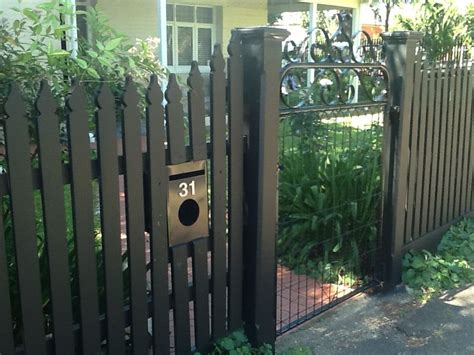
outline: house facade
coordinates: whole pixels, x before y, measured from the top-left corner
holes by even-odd
[[[316,27],[316,11],[330,9],[349,10],[353,15],[353,22],[352,26],[355,30],[360,28],[360,10],[367,6],[366,0],[67,0],[75,5],[77,10],[83,10],[90,6],[94,6],[108,17],[111,25],[119,31],[124,33],[132,39],[138,38],[157,37],[161,39],[159,49],[159,57],[162,63],[172,71],[178,73],[188,71],[190,63],[195,60],[199,63],[204,72],[208,71],[208,65],[214,43],[227,44],[230,38],[231,30],[236,27],[267,26],[268,18],[286,12],[309,12],[310,29]],[[4,11],[2,17],[13,18],[16,14],[8,9],[14,7],[34,7],[45,0],[24,0],[19,4],[17,0],[2,0],[0,4],[0,11]],[[87,36],[87,24],[79,14],[76,20],[79,35]]]

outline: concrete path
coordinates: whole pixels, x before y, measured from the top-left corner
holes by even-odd
[[[278,338],[276,347],[277,353],[297,347],[309,348],[315,354],[452,354],[474,354],[474,285],[464,289],[453,291],[424,305],[420,305],[401,288],[390,294],[361,295],[348,301],[305,324],[292,332]]]

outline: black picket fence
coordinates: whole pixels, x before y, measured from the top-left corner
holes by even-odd
[[[407,247],[425,247],[434,243],[442,231],[462,216],[472,214],[472,67],[470,63],[442,65],[421,62],[416,56],[417,35],[409,32],[385,38],[385,63],[326,63],[320,67],[333,72],[340,91],[322,90],[306,109],[301,106],[280,110],[279,92],[286,73],[281,71],[282,42],[288,33],[283,30],[261,28],[234,30],[227,65],[218,46],[211,62],[210,99],[204,98],[203,79],[195,63],[191,69],[186,89],[188,109],[183,110],[182,89],[170,74],[164,95],[156,77],[146,84],[144,92],[129,78],[120,94],[114,94],[104,82],[92,94],[80,83],[72,84],[70,97],[56,99],[45,81],[37,97],[22,97],[21,86],[13,82],[4,104],[1,123],[5,141],[0,178],[0,285],[0,319],[0,354],[127,353],[186,354],[192,351],[207,352],[216,340],[243,326],[253,344],[273,343],[277,335],[360,291],[378,284],[394,284],[400,280],[401,258]],[[374,235],[369,244],[356,244],[360,264],[353,258],[326,274],[331,287],[343,279],[342,286],[319,304],[298,300],[298,313],[284,315],[280,296],[287,292],[282,278],[284,263],[277,266],[277,204],[279,158],[297,159],[301,140],[291,148],[291,140],[303,132],[310,138],[304,154],[319,154],[333,147],[336,151],[352,153],[367,147],[352,140],[356,136],[381,152],[373,156],[373,170],[380,174],[374,189],[349,203],[337,204],[342,209],[369,205],[365,234]],[[334,253],[355,246],[345,242],[357,231],[355,224],[344,225],[344,221],[330,226],[339,233],[316,245],[315,253],[327,247]],[[371,76],[372,90],[351,92],[359,101],[352,102],[344,88],[358,85],[354,78],[338,81],[347,70]],[[310,120],[279,120],[280,116],[291,117],[293,110],[319,113]],[[304,278],[304,286],[314,282],[323,294],[325,283],[315,278]],[[432,199],[433,189],[442,189],[442,200]],[[367,123],[354,127],[353,122],[369,114]],[[296,68],[317,70],[319,64],[303,65]],[[205,102],[210,102],[209,124],[207,128]],[[328,212],[315,203],[317,217]],[[349,181],[351,174],[335,175]],[[313,135],[314,123],[322,124]],[[338,119],[350,116],[351,122]],[[316,254],[316,267],[321,258]],[[294,280],[304,276],[293,274]],[[279,131],[282,143],[278,148]]]
[[[57,114],[58,105],[47,83],[43,82],[33,110],[28,112],[19,87],[13,83],[5,105],[7,117],[4,121],[5,147],[4,173],[1,178],[3,217],[0,232],[0,267],[1,287],[0,352],[7,355],[15,352],[71,354],[75,352],[91,354],[106,350],[110,354],[145,353],[152,347],[155,353],[187,353],[193,349],[205,352],[212,340],[242,326],[242,278],[243,154],[241,101],[243,85],[236,79],[228,88],[233,108],[226,114],[226,92],[225,63],[220,48],[216,47],[211,66],[211,140],[207,141],[204,106],[203,80],[196,63],[192,68],[189,77],[189,113],[185,131],[181,89],[174,75],[170,75],[165,93],[167,104],[162,108],[163,95],[157,79],[152,77],[143,99],[132,80],[128,78],[120,105],[106,84],[102,84],[97,94],[87,93],[80,83],[74,85],[61,115]],[[238,59],[229,69],[230,75],[241,76],[241,64]],[[184,220],[182,229],[171,233],[167,223]],[[66,124],[66,144],[61,143],[60,125]],[[208,223],[208,169],[210,174],[209,195],[211,219]],[[143,120],[146,125],[146,138],[142,139],[141,128]],[[139,102],[146,99],[146,111],[140,110]],[[121,126],[122,135],[117,134],[117,121]],[[233,197],[232,201],[226,199],[227,190]],[[96,137],[96,143],[91,143],[90,134]],[[229,133],[226,127],[226,116],[229,122]],[[196,230],[199,221],[204,228]]]

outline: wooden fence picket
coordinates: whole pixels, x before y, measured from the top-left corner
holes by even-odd
[[[7,251],[6,246],[4,228],[5,228],[4,219],[4,213],[3,202],[4,198],[3,194],[0,194],[0,273],[0,285],[5,285],[0,288],[0,313],[2,316],[0,319],[0,353],[7,355],[13,355],[15,351],[14,339],[12,325],[10,291],[8,275]]]
[[[224,68],[225,64],[220,47],[215,47],[211,62],[211,144],[212,148],[211,165],[211,233],[213,246],[212,247],[212,278],[213,282],[212,309],[212,335],[215,340],[225,335],[226,330],[226,239],[226,139],[225,104],[225,83]]]
[[[125,185],[125,194],[128,260],[130,273],[130,298],[133,353],[144,354],[148,348],[147,304],[146,291],[146,266],[144,233],[145,227],[143,185],[143,171],[140,115],[138,106],[139,98],[136,87],[130,76],[127,80],[122,100],[124,106],[122,123],[123,131],[123,151],[125,167],[124,175]]]
[[[228,48],[229,53],[228,66],[229,98],[228,96],[229,109],[229,117],[228,121],[229,127],[229,156],[228,160],[229,168],[228,182],[229,190],[228,206],[229,214],[229,318],[229,330],[234,331],[242,327],[242,279],[243,271],[242,267],[243,257],[242,243],[243,233],[243,158],[243,79],[243,66],[240,48],[236,32],[234,33]]]
[[[172,288],[174,304],[173,311],[175,349],[177,354],[188,354],[191,348],[190,337],[189,301],[188,290],[188,251],[186,243],[171,247],[172,267]],[[186,162],[185,147],[184,120],[183,108],[181,104],[181,91],[177,83],[175,75],[170,75],[167,89],[165,95],[167,100],[166,111],[167,142],[168,144],[170,165],[177,164]]]
[[[37,233],[35,223],[35,212],[30,154],[30,137],[28,133],[28,124],[25,107],[18,86],[13,84],[5,108],[6,113],[8,117],[5,121],[5,135],[7,154],[8,171],[13,229],[14,233],[18,283],[22,313],[23,335],[23,343],[26,354],[45,354],[46,350],[45,345],[44,320],[42,305],[42,298],[39,265],[37,251]]]
[[[71,187],[74,233],[77,263],[77,274],[79,286],[79,296],[82,342],[82,353],[98,353],[100,348],[99,312],[97,278],[97,270],[93,214],[93,202],[90,141],[89,134],[88,114],[86,110],[87,100],[83,85],[77,84],[74,88],[71,96],[67,101],[69,112],[67,119],[67,127],[69,142],[69,146],[71,177]]]
[[[58,354],[74,353],[73,323],[67,237],[64,201],[64,190],[62,172],[61,148],[59,133],[59,119],[55,112],[58,107],[47,83],[43,80],[36,106],[40,114],[37,118],[38,144],[42,187],[43,215],[46,245],[48,253],[50,288],[52,307],[53,328],[55,351]]]
[[[107,349],[110,354],[125,354],[125,323],[123,313],[123,287],[121,245],[121,230],[119,188],[119,170],[118,166],[115,103],[115,98],[107,84],[103,84],[96,98],[96,105],[98,109],[95,116],[95,121],[97,129],[97,146],[100,171],[99,182],[101,221],[105,282],[105,307],[107,327]]]
[[[158,83],[156,76],[152,76],[147,92],[147,140],[148,154],[147,165],[150,200],[149,216],[152,222],[150,229],[151,256],[152,264],[151,269],[153,312],[152,318],[153,332],[153,344],[154,354],[168,354],[170,350],[170,337],[168,289],[168,236],[167,213],[168,191],[168,177],[166,166],[164,119],[164,110],[162,106],[163,96],[161,88]]]
[[[207,352],[210,338],[209,321],[209,292],[208,259],[207,255],[208,243],[207,238],[202,238],[192,241],[192,259],[194,294],[194,323],[196,347],[200,352]],[[206,160],[208,155],[207,152],[205,118],[204,103],[203,79],[197,62],[192,62],[191,69],[188,79],[188,97],[190,137],[190,142],[193,160]]]

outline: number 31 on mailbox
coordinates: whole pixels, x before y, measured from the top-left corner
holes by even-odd
[[[172,246],[179,244],[186,243],[198,238],[209,236],[208,207],[207,178],[205,160],[201,161],[194,161],[181,164],[168,166],[169,176],[168,219],[168,225],[169,245]]]

